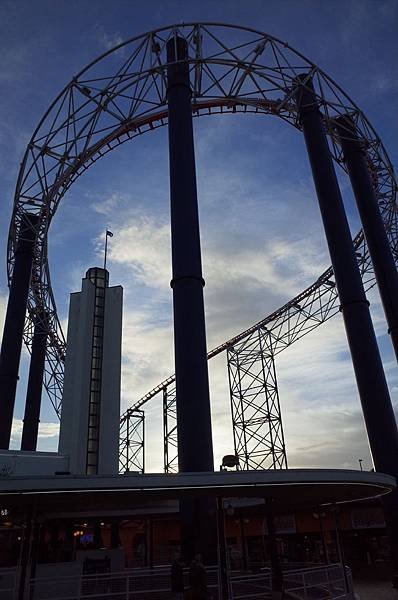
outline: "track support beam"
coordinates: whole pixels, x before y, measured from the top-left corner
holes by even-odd
[[[24,327],[31,274],[38,217],[32,214],[24,213],[21,220],[12,278],[9,295],[2,341],[0,359],[0,449],[9,449],[10,442],[20,360],[23,338]]]
[[[343,317],[372,455],[376,470],[395,476],[398,474],[398,434],[393,410],[366,297],[362,282],[340,191],[320,112],[312,82],[306,74],[298,78],[296,98],[320,208],[333,268]]]
[[[36,450],[40,417],[42,389],[45,361],[47,336],[46,317],[42,311],[36,315],[32,345],[32,349],[29,372],[22,436],[21,443],[21,450],[32,451]]]
[[[202,274],[194,147],[187,41],[175,34],[167,44],[167,83],[170,177],[172,260],[172,280],[174,316],[174,328],[178,453],[179,470],[183,472],[214,471],[207,355],[203,291],[204,281]],[[196,553],[202,553],[207,564],[214,564],[216,545],[216,508],[213,498],[188,498],[180,501],[181,543],[184,560],[190,562]]]
[[[349,116],[345,115],[336,120],[336,128],[340,139],[345,161],[350,178],[373,266],[380,293],[391,339],[397,360],[398,360],[398,274],[375,194],[371,175],[366,158],[366,148],[364,142],[359,139],[354,123]]]
[[[386,318],[389,332],[396,357],[398,360],[398,274],[376,198],[366,158],[366,148],[364,144],[358,137],[354,123],[349,115],[345,115],[336,120],[336,126],[357,205],[374,270]],[[398,493],[396,489],[395,491],[382,499],[386,521],[390,536],[393,564],[395,568],[394,586],[398,588]],[[376,468],[398,477],[397,450],[390,455],[390,463]],[[379,416],[381,429],[385,425],[388,436],[396,435],[396,428],[393,414],[390,421],[391,429],[395,430],[389,433],[389,423],[383,423],[383,417]]]
[[[191,99],[187,40],[176,35],[167,44],[167,78],[168,86],[167,91],[169,118],[168,128],[169,136],[172,260],[173,278],[171,284],[173,290],[174,326],[179,471],[210,471],[214,470],[205,324],[200,239],[197,196]]]
[[[344,322],[352,359],[374,466],[377,471],[398,477],[398,435],[396,422],[366,298],[352,242],[344,207],[312,82],[303,74],[298,80],[299,85],[296,96],[300,116],[332,263]],[[369,227],[369,219],[375,216],[372,209],[369,188],[370,182],[358,180],[365,175],[363,165],[356,155],[349,152],[352,161],[350,171],[353,181],[355,194],[366,192],[366,196],[360,199],[361,213],[365,218],[370,235],[369,252],[376,242],[375,237],[377,225]],[[398,574],[398,495],[395,491],[382,500],[392,548],[392,559],[395,570]],[[380,270],[388,269],[388,264],[384,267],[379,266],[384,252],[378,250],[376,254],[380,277]],[[398,586],[398,575],[395,580]]]

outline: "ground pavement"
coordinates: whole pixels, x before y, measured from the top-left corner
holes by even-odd
[[[390,581],[354,581],[355,599],[358,600],[398,600],[398,589],[393,589]]]

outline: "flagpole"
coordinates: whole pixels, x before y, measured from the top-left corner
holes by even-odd
[[[107,254],[108,235],[108,234],[107,230],[105,236],[105,242],[104,259],[104,270],[106,270]]]
[[[106,270],[107,259],[108,241],[108,237],[113,237],[113,233],[109,230],[107,229],[105,233],[105,239],[104,258],[104,270]]]

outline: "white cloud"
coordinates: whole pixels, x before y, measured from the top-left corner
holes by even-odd
[[[165,288],[170,277],[170,239],[169,226],[165,222],[157,220],[146,214],[135,214],[123,227],[119,228],[109,248],[109,259],[115,263],[124,265],[131,269],[135,282],[141,283],[147,286],[157,288]]]
[[[209,349],[261,318],[301,290],[304,282],[309,283],[327,266],[326,253],[319,246],[319,238],[306,235],[306,218],[302,219],[301,230],[297,219],[294,239],[281,239],[270,236],[266,239],[250,240],[251,248],[245,248],[230,238],[227,225],[227,233],[208,227],[204,249],[204,270],[207,281],[205,291]],[[121,267],[130,271],[131,277],[123,270],[123,280],[127,283],[123,337],[123,409],[130,405],[174,371],[173,352],[171,291],[167,284],[170,276],[170,243],[169,226],[162,218],[135,211],[133,215],[127,216],[112,240],[110,256],[113,276]],[[356,463],[345,449],[347,440],[343,428],[337,431],[334,444],[330,437],[333,422],[329,413],[358,415],[352,369],[346,355],[346,344],[341,320],[322,327],[322,335],[316,332],[276,359],[281,393],[281,401],[291,464],[298,466],[339,466],[342,452],[348,465]],[[209,364],[210,371],[214,440],[217,461],[233,448],[227,375],[224,354]],[[161,397],[157,396],[147,404],[147,469],[161,469],[161,444],[157,443],[161,430]],[[138,302],[131,287],[151,290],[145,302]],[[309,435],[314,429],[313,421],[315,413],[321,424],[315,436]],[[358,441],[356,452],[366,456],[366,438],[363,444]],[[320,447],[311,453],[306,447]],[[348,389],[355,399],[346,398]],[[331,397],[336,408],[331,410]],[[360,419],[356,431],[361,432]],[[301,416],[297,420],[297,406]]]
[[[118,208],[122,200],[121,195],[114,193],[104,200],[97,200],[91,204],[91,208],[96,212],[103,215],[112,215],[114,211]]]
[[[132,403],[137,400],[159,382],[172,374],[174,367],[173,359],[172,330],[171,323],[161,324],[154,322],[151,311],[133,311],[130,306],[124,312],[123,343],[123,362],[122,383],[124,402]]]
[[[11,47],[7,47],[3,46],[2,51],[2,55],[4,59],[0,68],[0,80],[3,84],[11,82],[17,82],[22,81],[25,77],[29,77],[29,60],[30,56],[29,49],[27,44],[19,43],[20,44],[15,44]]]
[[[37,449],[43,451],[57,451],[58,445],[59,422],[40,422],[39,426],[38,441],[38,445]],[[13,420],[10,447],[14,449],[20,449],[21,438],[23,426],[23,420],[14,418]]]
[[[0,293],[0,331],[3,331],[4,322],[6,313],[8,296],[7,298],[7,296]]]
[[[101,47],[106,50],[110,50],[115,47],[121,44],[124,40],[119,32],[111,32],[113,33],[108,32],[102,27],[97,27],[97,39],[100,46]],[[124,49],[122,48],[115,52],[124,55]]]

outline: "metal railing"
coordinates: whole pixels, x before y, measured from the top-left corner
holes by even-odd
[[[270,596],[272,588],[271,577],[271,573],[268,569],[259,573],[251,574],[244,573],[242,574],[231,574],[229,578],[229,594],[231,599],[236,600],[246,599],[250,600],[263,600]]]
[[[115,600],[170,600],[170,566],[151,569],[130,569],[123,572],[73,576],[59,576],[48,578],[35,578],[30,581],[26,596],[30,600]],[[214,600],[219,600],[219,589],[218,566],[206,568],[207,576],[207,586]],[[184,573],[184,580],[185,588],[189,590],[188,575],[190,570],[186,569]]]
[[[352,582],[350,569],[346,568],[346,572],[341,564],[334,564],[330,565],[321,565],[316,567],[292,569],[287,565],[283,567],[284,593],[282,597],[286,600],[350,600],[353,596]],[[267,568],[260,573],[250,574],[231,574],[229,581],[229,592],[232,600],[263,600],[267,597],[271,598],[272,583],[271,578],[271,571]]]
[[[345,600],[352,597],[352,587],[350,590],[350,579],[344,571],[344,567],[340,564],[334,564],[330,565],[323,565],[316,568],[292,571],[288,571],[284,573],[284,587],[286,598],[293,598],[305,600]]]
[[[170,599],[170,565],[151,569],[129,569],[121,572],[86,575],[75,575],[33,578],[27,585],[25,596],[26,600],[163,600]],[[284,583],[284,600],[352,600],[353,590],[351,572],[347,566],[344,570],[341,564],[315,566],[294,568],[290,565],[283,565]],[[271,597],[272,586],[270,569],[267,568],[260,572],[254,573],[243,573],[231,572],[228,579],[229,599],[234,600],[263,600]],[[15,570],[11,569],[5,571],[1,570],[0,600],[14,600],[15,596],[14,582]],[[213,600],[220,599],[219,572],[218,566],[206,567],[208,592]],[[184,569],[185,590],[189,590],[189,569]]]
[[[14,597],[14,593],[16,582],[16,567],[12,568],[0,568],[0,600],[12,600]]]

